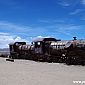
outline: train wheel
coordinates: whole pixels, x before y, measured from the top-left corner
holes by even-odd
[[[85,62],[83,61],[81,61],[81,65],[84,66],[85,64]]]
[[[52,56],[47,56],[47,62],[52,63]]]
[[[69,57],[68,56],[65,63],[68,65],[71,65],[71,58]]]

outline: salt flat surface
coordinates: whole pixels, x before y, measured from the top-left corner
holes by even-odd
[[[85,66],[68,66],[63,64],[53,63],[48,63],[44,62],[46,63],[32,61],[26,60],[15,60],[15,62],[10,62],[5,60],[7,59],[3,58],[0,58],[0,85],[82,85],[80,84],[74,84],[73,82],[74,80],[78,80],[85,81]]]

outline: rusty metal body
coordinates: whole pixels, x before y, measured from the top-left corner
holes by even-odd
[[[30,45],[28,45],[24,42],[16,42],[12,44],[9,44],[10,50],[10,56],[15,59],[16,58],[29,59],[37,61],[43,61],[60,63],[75,64],[85,64],[85,40],[81,39],[83,40],[75,40],[77,39],[71,40],[57,40],[54,38],[41,38],[33,40],[32,44]]]

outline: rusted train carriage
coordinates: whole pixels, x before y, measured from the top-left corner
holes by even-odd
[[[30,45],[28,45],[24,42],[16,42],[12,44],[9,44],[10,50],[10,57],[14,59],[17,58],[29,59],[37,61],[41,61],[54,62],[62,63],[73,64],[85,64],[85,40],[76,40],[75,36],[74,39],[75,40],[57,40],[54,38],[40,38],[33,40],[32,44]]]

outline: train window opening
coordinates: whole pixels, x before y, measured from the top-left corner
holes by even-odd
[[[37,45],[40,46],[42,44],[39,42],[37,42]]]
[[[65,47],[65,45],[51,45],[53,49],[58,49],[56,50],[60,49],[64,49]]]
[[[16,43],[16,47],[17,46],[20,44]]]
[[[35,42],[34,46],[35,46],[36,49],[38,46],[38,48],[41,47],[41,42]]]

